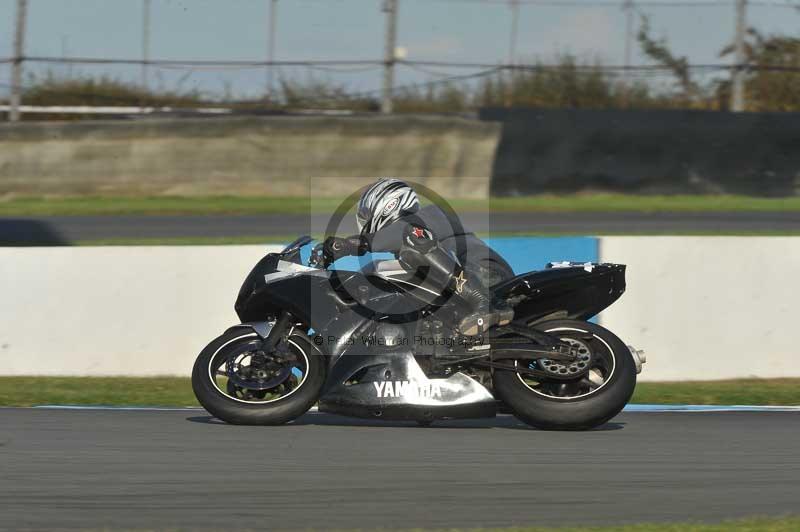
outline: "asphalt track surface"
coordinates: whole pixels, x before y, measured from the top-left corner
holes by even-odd
[[[260,215],[167,216],[159,215],[95,216],[69,216],[0,218],[0,245],[65,245],[78,241],[124,238],[235,237],[282,237],[325,232],[329,222],[328,215],[277,215]],[[800,232],[800,212],[716,212],[694,213],[503,213],[466,213],[461,216],[463,225],[470,230],[483,233],[502,233],[523,232],[596,235],[601,234],[646,234],[703,233]],[[336,233],[349,234],[356,231],[354,221],[348,217]]]
[[[800,412],[624,413],[599,429],[588,432],[546,432],[529,429],[508,415],[489,420],[439,422],[429,429],[406,423],[388,424],[310,412],[291,425],[276,427],[240,427],[221,424],[201,410],[165,411],[92,411],[29,409],[0,409],[0,529],[159,528],[253,529],[463,527],[526,525],[609,524],[650,521],[715,521],[752,515],[776,516],[798,511],[800,496]]]

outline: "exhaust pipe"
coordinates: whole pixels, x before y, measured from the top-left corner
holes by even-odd
[[[636,369],[637,374],[641,373],[643,368],[643,364],[647,361],[646,356],[644,350],[638,350],[634,347],[628,344],[628,348],[632,356],[635,363]]]

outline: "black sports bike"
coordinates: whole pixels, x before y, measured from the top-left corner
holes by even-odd
[[[279,252],[266,255],[249,274],[234,306],[241,321],[209,344],[197,357],[192,376],[193,391],[202,405],[217,418],[233,424],[282,424],[297,418],[318,403],[319,411],[351,416],[395,420],[413,420],[425,426],[437,419],[492,417],[504,407],[526,423],[543,429],[584,430],[603,424],[620,412],[632,395],[644,356],[606,329],[588,320],[618,299],[625,290],[625,265],[552,263],[545,269],[516,276],[492,287],[494,297],[506,300],[515,310],[515,322],[488,330],[476,337],[460,336],[455,325],[466,308],[457,294],[423,294],[414,277],[393,260],[372,261],[358,271],[333,270],[315,246],[309,266],[301,264],[301,249],[313,242],[306,235]]]

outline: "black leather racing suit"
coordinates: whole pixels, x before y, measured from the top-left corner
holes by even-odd
[[[464,334],[473,335],[485,326],[506,322],[513,317],[513,312],[504,305],[493,305],[489,287],[513,276],[513,271],[506,261],[474,234],[464,230],[459,219],[454,215],[449,216],[437,206],[431,204],[405,216],[372,235],[364,235],[342,239],[328,239],[325,245],[327,252],[334,258],[346,255],[361,255],[368,251],[393,253],[406,271],[414,274],[420,285],[431,293],[456,292],[474,311],[461,320],[460,329]]]

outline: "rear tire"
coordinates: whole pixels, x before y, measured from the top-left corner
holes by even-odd
[[[579,397],[552,397],[535,391],[525,383],[517,372],[505,370],[495,370],[493,380],[496,395],[513,410],[515,417],[537,428],[548,430],[587,430],[604,424],[617,415],[631,399],[636,383],[636,368],[631,353],[624,343],[610,331],[592,323],[574,320],[555,320],[536,324],[535,329],[555,335],[591,335],[604,348],[610,349],[614,364],[610,375],[606,376],[604,383],[592,392]]]
[[[292,420],[304,414],[316,403],[325,380],[327,368],[324,357],[306,336],[298,334],[291,335],[288,339],[296,349],[303,353],[307,361],[307,374],[298,388],[285,396],[271,402],[259,403],[251,403],[235,399],[221,391],[212,379],[210,366],[214,360],[224,356],[225,350],[232,350],[244,343],[250,342],[257,338],[255,332],[246,328],[234,328],[212,341],[199,355],[195,362],[192,374],[192,385],[195,395],[200,403],[210,414],[227,423],[243,425],[279,425]]]

